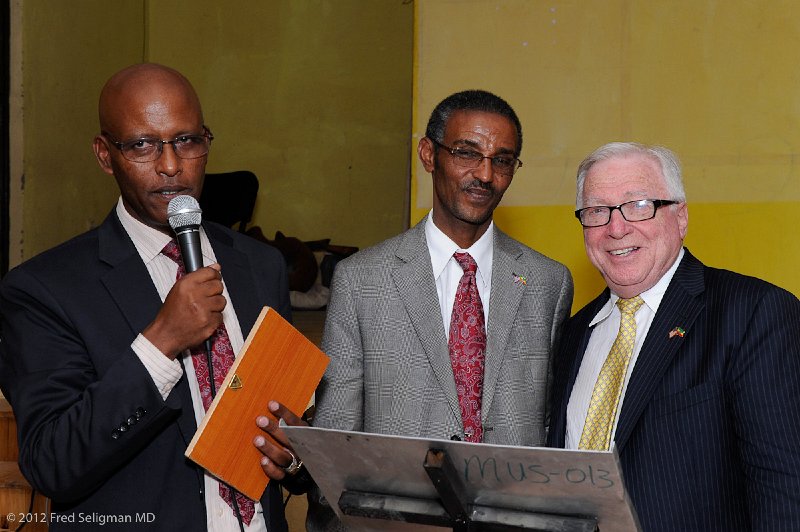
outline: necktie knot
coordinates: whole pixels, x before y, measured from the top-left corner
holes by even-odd
[[[477,264],[473,257],[468,253],[463,253],[455,252],[454,257],[465,273],[475,273],[477,270]]]
[[[182,265],[182,260],[181,256],[180,249],[175,240],[173,239],[168,242],[162,250],[161,253],[180,265]]]
[[[644,302],[640,295],[629,299],[625,299],[619,298],[616,304],[619,308],[621,313],[625,315],[631,315],[635,314]]]

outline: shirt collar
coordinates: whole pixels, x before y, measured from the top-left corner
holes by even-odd
[[[125,207],[120,196],[116,206],[116,213],[123,227],[130,237],[138,253],[146,265],[160,255],[163,249],[174,237],[161,232],[143,223],[132,216]],[[212,262],[216,261],[202,225],[200,231],[201,251],[203,256]]]
[[[640,294],[646,306],[654,313],[656,313],[666,291],[677,268],[684,256],[684,250],[682,247],[678,256],[670,268],[654,286]],[[590,323],[588,327],[592,327],[601,322],[610,316],[614,308],[619,297],[612,291],[609,299],[596,315]]]
[[[165,245],[173,238],[143,223],[132,216],[127,210],[124,205],[121,196],[117,202],[116,213],[119,218],[122,225],[130,237],[137,251],[146,265],[148,263],[160,254]]]
[[[432,217],[433,209],[428,214],[425,227],[425,233],[432,264],[434,279],[438,279],[455,252],[468,252],[476,262],[478,269],[478,277],[486,286],[490,283],[492,270],[493,240],[494,233],[493,228],[493,220],[481,237],[467,249],[462,249],[434,224]]]

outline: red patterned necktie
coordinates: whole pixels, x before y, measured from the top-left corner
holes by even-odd
[[[486,344],[485,321],[483,307],[477,287],[476,275],[477,265],[474,259],[467,253],[455,253],[454,257],[464,271],[457,288],[451,320],[448,345],[453,369],[466,440],[472,442],[481,442],[483,433],[481,418],[481,409],[484,367],[484,355]]]
[[[213,336],[212,353],[212,360],[214,373],[215,389],[219,390],[225,377],[233,363],[235,357],[226,328],[223,322],[216,330]],[[213,398],[211,391],[210,379],[204,343],[190,349],[193,364],[198,382],[202,400],[205,410],[208,410]],[[176,280],[181,278],[185,273],[184,267],[179,247],[172,239],[161,252],[178,264]],[[236,498],[244,524],[249,525],[254,514],[254,502],[239,492],[236,492]],[[233,505],[231,489],[225,484],[220,481],[219,488],[220,495],[233,510]]]

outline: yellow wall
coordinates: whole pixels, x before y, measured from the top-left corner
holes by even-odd
[[[411,124],[413,5],[389,0],[246,1],[231,3],[203,0],[164,2],[152,0],[78,0],[71,2],[22,1],[22,122],[11,126],[24,129],[23,168],[24,175],[14,176],[13,187],[22,189],[22,235],[14,235],[10,261],[12,265],[102,222],[118,194],[115,183],[97,168],[90,143],[97,130],[97,97],[104,82],[115,70],[140,61],[162,62],[181,70],[194,83],[203,103],[206,121],[215,135],[207,172],[250,169],[259,176],[261,185],[254,220],[269,237],[277,230],[306,240],[328,238],[337,244],[365,246],[404,230],[408,214],[409,134]]]
[[[411,122],[413,5],[391,0],[256,1],[228,3],[211,0],[184,2],[150,2],[148,21],[150,60],[176,65],[195,83],[203,102],[206,119],[216,137],[207,172],[250,169],[259,176],[261,185],[254,220],[270,238],[276,230],[308,240],[330,237],[333,243],[365,247],[404,230],[406,222],[409,166],[408,153]],[[195,14],[186,18],[187,4]]]
[[[423,134],[428,115],[437,102],[450,93],[469,88],[484,88],[505,97],[520,115],[524,136],[521,168],[495,217],[499,226],[523,242],[568,265],[577,283],[573,310],[578,310],[605,286],[584,255],[580,226],[574,217],[574,173],[580,160],[595,148],[609,141],[632,140],[671,147],[682,159],[691,213],[687,246],[706,264],[758,276],[800,294],[800,239],[795,237],[796,213],[800,206],[800,175],[795,148],[800,145],[800,4],[790,1],[763,3],[740,0],[652,2],[645,0],[550,1],[532,0],[427,0],[416,5],[414,144]],[[413,168],[411,222],[419,219],[430,209],[431,180],[418,163]]]
[[[118,194],[114,181],[99,170],[91,149],[92,140],[97,131],[97,99],[99,91],[109,74],[119,65],[140,61],[142,50],[141,2],[114,2],[115,16],[105,24],[99,23],[109,11],[108,2],[101,0],[84,0],[68,3],[35,0],[22,2],[22,123],[12,123],[11,128],[23,128],[23,153],[13,153],[11,158],[23,158],[23,176],[12,176],[12,186],[22,189],[22,235],[12,235],[11,265],[99,224],[110,210]]]

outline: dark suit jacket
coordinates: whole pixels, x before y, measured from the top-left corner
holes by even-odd
[[[800,525],[800,303],[794,295],[761,280],[705,266],[687,251],[666,292],[643,345],[629,381],[615,437],[626,486],[644,531],[696,531],[797,530]],[[609,298],[608,289],[568,321],[557,359],[549,445],[564,446],[567,403],[590,336],[589,322]],[[685,336],[668,336],[674,327],[685,328]]]
[[[52,499],[52,510],[76,521],[62,525],[53,522],[50,529],[91,529],[84,516],[99,515],[130,516],[132,524],[114,525],[113,529],[204,530],[206,525],[202,471],[183,456],[196,428],[188,384],[184,375],[164,402],[144,366],[129,347],[135,337],[154,319],[162,303],[146,268],[113,211],[101,226],[36,257],[9,272],[0,286],[0,386],[12,405],[18,424],[21,470],[35,488]],[[207,222],[205,228],[223,270],[224,279],[245,336],[265,304],[290,317],[285,262],[276,250],[221,226]],[[287,530],[277,483],[271,483],[262,500],[270,531]],[[155,517],[150,525],[135,520],[137,515],[151,512]]]

